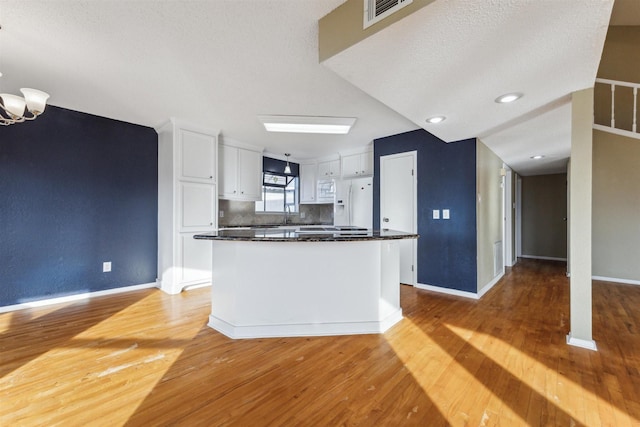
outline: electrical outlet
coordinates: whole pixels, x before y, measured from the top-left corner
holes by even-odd
[[[446,220],[450,219],[450,210],[448,209],[443,209],[442,212],[442,218]]]
[[[224,218],[224,211],[222,210],[219,211],[219,216],[220,218]]]
[[[433,210],[432,217],[434,219],[440,219],[440,211],[438,210]]]
[[[305,212],[300,212],[300,218],[303,219],[305,218],[306,214]]]
[[[112,270],[112,263],[110,262],[103,262],[103,272],[111,272]]]

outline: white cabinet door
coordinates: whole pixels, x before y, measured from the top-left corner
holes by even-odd
[[[373,152],[366,152],[368,153],[363,153],[361,156],[361,175],[367,176],[372,175],[373,175],[374,170],[373,165]]]
[[[331,169],[331,162],[327,161],[328,162],[319,162],[317,166],[317,173],[318,179],[323,179],[328,178],[330,177]]]
[[[180,273],[178,279],[181,287],[194,283],[199,283],[211,281],[212,259],[212,245],[211,241],[205,240],[197,240],[193,238],[194,233],[180,233],[178,262],[180,266]]]
[[[339,178],[341,175],[340,160],[337,159],[330,162],[330,174],[331,178]]]
[[[221,161],[219,170],[220,170],[219,182],[220,186],[220,198],[237,198],[238,190],[238,148],[224,145],[220,145],[219,148]]]
[[[316,179],[316,171],[317,167],[315,163],[310,164],[300,164],[299,169],[300,177],[299,175],[300,195],[300,203],[315,203]]]
[[[181,199],[180,208],[180,231],[201,231],[214,229],[216,194],[214,184],[209,184],[189,182],[180,182],[180,195]]]
[[[262,153],[257,151],[249,150],[232,146],[220,145],[220,174],[219,178],[220,182],[220,198],[232,200],[254,201],[261,200],[262,194]]]
[[[340,176],[340,160],[333,160],[331,161],[319,162],[318,167],[317,180],[325,179],[334,179]]]
[[[261,200],[262,194],[262,154],[259,152],[242,149],[238,149],[238,161],[239,165],[238,172],[238,186],[240,193],[240,197],[244,200]]]
[[[360,154],[356,154],[354,155],[342,156],[342,173],[343,177],[355,177],[361,175],[360,170],[361,172],[360,161]]]
[[[190,180],[194,179],[210,181],[215,181],[216,155],[216,136],[210,135],[186,129],[178,129],[179,145],[181,164],[181,178]]]
[[[372,152],[368,152],[364,153],[345,156],[342,159],[342,176],[345,178],[351,178],[356,177],[369,176],[373,174],[373,157]]]

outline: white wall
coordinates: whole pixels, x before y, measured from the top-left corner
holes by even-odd
[[[593,276],[640,283],[640,265],[638,254],[640,250],[640,141],[631,138],[594,130],[593,150]]]
[[[482,294],[484,289],[495,283],[495,279],[504,272],[504,267],[496,275],[494,269],[494,244],[503,241],[503,195],[501,170],[503,165],[502,160],[485,145],[482,141],[478,140],[476,146],[477,180],[477,283],[478,294]]]

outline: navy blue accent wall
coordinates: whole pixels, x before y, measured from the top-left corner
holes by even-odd
[[[412,151],[417,151],[417,196],[418,232],[421,236],[418,240],[418,283],[466,291],[475,293],[477,289],[476,198],[476,139],[470,139],[448,144],[424,130],[421,129],[378,139],[374,141],[374,191],[374,227],[380,227],[380,156]],[[432,220],[433,209],[450,209],[451,220]]]
[[[0,306],[80,293],[154,282],[157,274],[157,135],[154,129],[55,107],[48,106],[46,112],[35,121],[0,128]],[[102,261],[111,261],[113,270],[109,273],[102,273]]]

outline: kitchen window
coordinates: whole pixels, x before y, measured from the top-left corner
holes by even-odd
[[[298,212],[298,178],[294,176],[289,176],[264,172],[263,174],[262,197],[262,201],[255,201],[255,211],[269,213],[289,213]]]

